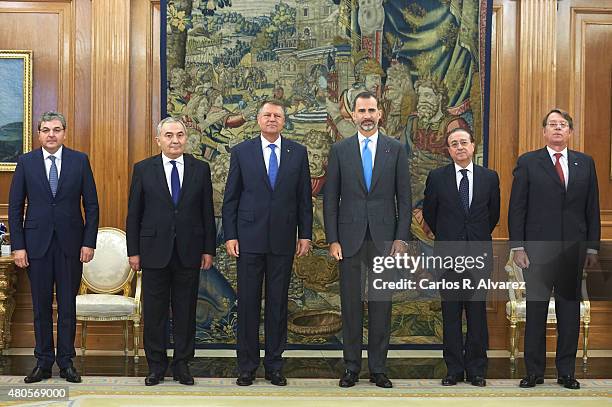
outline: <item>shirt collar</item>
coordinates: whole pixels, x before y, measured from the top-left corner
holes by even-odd
[[[43,158],[45,160],[51,155],[53,155],[57,160],[61,160],[62,158],[63,149],[63,145],[59,147],[59,149],[53,154],[49,153],[44,147],[42,148]]]
[[[369,140],[375,145],[377,142],[378,136],[379,134],[377,130],[374,134],[369,137]],[[359,132],[358,131],[359,144],[361,145],[365,139],[366,137]]]
[[[164,155],[166,154],[162,153],[162,159],[163,165],[165,165],[169,163],[172,159]],[[173,160],[175,161],[179,164],[184,165],[184,156],[182,153],[180,156]]]
[[[466,169],[467,169],[469,173],[473,173],[473,163],[471,160],[470,162],[465,168]],[[464,169],[463,167],[462,167],[456,163],[454,163],[455,172],[457,173]]]
[[[557,153],[561,153],[563,158],[564,158],[567,160],[568,151],[567,153],[567,147],[563,149],[564,150],[558,152],[554,150],[548,146],[546,146],[548,153],[552,160],[556,160],[555,155]]]
[[[277,151],[279,151],[281,147],[281,141],[282,137],[280,136],[276,139],[274,143],[270,143],[263,135],[260,135],[260,137],[262,145],[262,149],[266,149],[270,144],[274,144],[277,148],[276,152]]]

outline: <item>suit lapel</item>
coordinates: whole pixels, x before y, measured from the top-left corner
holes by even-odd
[[[483,185],[484,179],[484,172],[483,168],[473,163],[473,177],[472,194],[472,198],[470,206],[470,210],[473,207],[475,202],[479,202],[483,194],[484,184]]]
[[[38,151],[37,157],[34,161],[34,165],[37,167],[36,172],[38,175],[43,187],[47,191],[49,196],[52,197],[52,193],[50,187],[49,181],[47,175],[42,149],[41,147]]]
[[[574,152],[568,149],[568,184],[567,189],[569,192],[572,188],[577,178],[579,178],[578,175],[585,167],[583,162],[578,158]]]
[[[557,185],[565,190],[565,186],[562,184],[560,179],[557,173],[554,165],[547,150],[545,146],[543,149],[541,149],[538,157],[540,162],[540,166],[543,168],[544,172],[548,174],[553,180]],[[568,157],[569,159],[569,154]]]
[[[153,166],[154,166],[155,178],[156,176],[157,180],[163,194],[170,205],[175,206],[171,196],[166,178],[165,172],[163,167],[163,163],[161,154],[155,158]]]
[[[379,133],[374,164],[371,184],[370,191],[374,190],[377,181],[380,177],[383,172],[386,163],[389,156],[390,150],[389,143],[382,133]]]
[[[60,194],[62,190],[62,186],[66,178],[68,178],[72,170],[74,163],[72,151],[64,146],[63,148],[61,160],[61,170],[59,175],[58,186],[56,193],[56,198]]]
[[[348,153],[350,157],[349,162],[353,163],[353,167],[354,171],[358,174],[358,179],[363,191],[367,194],[367,190],[364,177],[363,170],[359,139],[356,133],[349,141],[348,146],[349,150]]]
[[[259,173],[262,178],[263,183],[265,184],[270,192],[272,191],[267,172],[264,159],[260,135],[256,137],[251,140],[251,155],[253,158],[256,173]]]
[[[180,192],[178,205],[180,205],[189,190],[191,189],[194,182],[195,173],[194,164],[195,166],[194,158],[187,154],[184,154],[184,167],[183,180]]]
[[[279,186],[282,179],[284,175],[288,170],[286,169],[290,167],[289,163],[291,159],[293,150],[290,145],[287,139],[283,138],[281,140],[281,149],[283,150],[280,154],[281,158],[280,160],[280,164],[276,181],[275,190]]]
[[[452,200],[456,203],[458,209],[461,213],[465,215],[465,210],[464,210],[461,198],[457,185],[457,181],[454,163],[450,163],[452,164],[447,165],[445,173],[446,173],[445,177],[447,185],[446,186],[447,190],[450,191],[451,196]]]

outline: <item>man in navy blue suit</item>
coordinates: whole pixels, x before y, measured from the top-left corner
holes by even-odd
[[[253,383],[259,362],[259,332],[262,283],[265,275],[265,354],[264,363],[266,379],[275,385],[284,386],[287,382],[282,373],[282,357],[287,337],[287,298],[294,254],[301,257],[309,251],[312,232],[312,210],[311,187],[307,151],[305,147],[280,135],[285,122],[284,106],[278,101],[266,101],[260,107],[257,118],[261,131],[261,135],[233,146],[223,205],[223,226],[228,255],[237,258],[238,320],[237,339],[237,353],[239,372],[238,385],[247,386]]]
[[[71,362],[75,354],[74,343],[76,327],[76,297],[81,280],[82,266],[93,258],[96,243],[99,215],[99,209],[95,182],[87,155],[63,146],[66,136],[66,120],[59,112],[47,112],[42,115],[38,125],[38,136],[42,147],[19,157],[12,181],[9,198],[9,221],[12,247],[15,264],[19,267],[28,269],[31,288],[36,346],[34,352],[38,364],[29,375],[24,378],[25,383],[34,383],[51,377],[51,369],[55,361],[60,369],[60,376],[70,382],[81,383],[81,378]],[[54,285],[58,310],[57,335],[57,355],[54,351],[52,307]],[[27,198],[28,204],[24,221],[24,206]],[[82,218],[81,202],[84,210],[85,223]]]

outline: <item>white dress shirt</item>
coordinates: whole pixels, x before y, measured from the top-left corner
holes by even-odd
[[[271,143],[261,135],[260,136],[264,161],[265,161],[266,173],[270,172],[269,171],[269,163],[272,149],[268,145],[273,144],[276,146],[275,150],[275,154],[277,158],[277,163],[280,169],[281,156],[282,154],[281,143],[281,139],[280,135],[274,142],[275,143]]]
[[[557,160],[555,156],[556,153],[561,153],[562,155],[559,160],[564,176],[565,186],[567,190],[569,172],[568,167],[568,151],[566,146],[563,150],[559,152],[555,151],[546,145],[546,147],[554,166]]]
[[[162,152],[162,160],[168,188],[171,196],[172,195],[171,178],[171,173],[173,166],[171,162],[169,162],[173,159],[167,157]],[[180,184],[182,186],[183,182],[184,172],[184,155],[182,155],[177,158],[173,160],[176,161],[176,166],[178,171]]]
[[[368,149],[370,150],[372,158],[372,168],[374,167],[376,152],[377,143],[378,137],[378,131],[369,137],[370,142],[368,144]],[[363,150],[365,143],[366,137],[359,132],[358,131],[359,147],[360,156],[363,158]]]
[[[472,199],[473,195],[473,162],[470,162],[466,168],[467,170],[467,175],[469,183],[469,206],[471,206]],[[461,170],[465,169],[456,163],[454,163],[455,170],[456,174],[456,181],[457,189],[459,190],[460,183],[463,177]]]
[[[62,158],[63,146],[60,147],[56,153],[52,154],[43,148],[42,149],[43,157],[46,171],[47,179],[49,179],[49,175],[51,166],[51,160],[47,158],[51,155],[57,158],[55,160],[58,176],[58,181],[61,173]]]

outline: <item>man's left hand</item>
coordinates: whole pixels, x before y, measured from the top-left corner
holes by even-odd
[[[90,262],[93,258],[94,256],[94,250],[93,248],[82,246],[80,252],[80,260],[82,263],[86,263]]]
[[[598,261],[598,255],[593,253],[587,253],[586,256],[584,266],[586,269],[595,267],[597,265]]]
[[[308,239],[299,239],[296,246],[296,254],[298,258],[307,254],[311,247],[311,241]]]
[[[207,270],[211,268],[213,264],[213,256],[209,254],[202,254],[201,263],[201,269]]]
[[[402,240],[394,240],[391,248],[390,255],[390,256],[394,256],[396,254],[400,254],[407,253],[408,246],[407,243]]]

